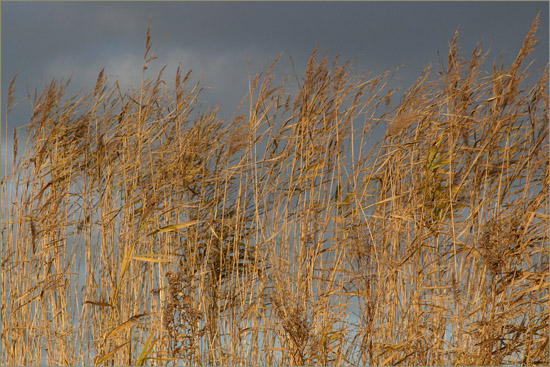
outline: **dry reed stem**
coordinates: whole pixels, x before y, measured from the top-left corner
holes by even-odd
[[[394,90],[386,90],[390,74],[375,77],[351,75],[350,64],[331,63],[313,51],[297,94],[288,94],[286,83],[274,84],[275,62],[266,72],[250,78],[250,90],[232,121],[225,122],[199,102],[200,84],[190,85],[190,75],[178,70],[171,90],[161,76],[146,78],[147,65],[154,59],[148,30],[142,84],[124,94],[100,72],[93,93],[64,98],[65,85],[54,81],[35,99],[25,148],[1,183],[1,268],[0,272],[2,364],[73,364],[294,365],[427,365],[548,364],[548,68],[530,78],[523,64],[534,47],[535,21],[513,65],[484,72],[485,55],[478,46],[467,61],[459,54],[457,34],[451,42],[447,65],[440,65],[441,77],[433,79],[427,68],[392,112],[386,109]],[[385,139],[373,142],[374,131],[387,122]],[[14,101],[10,86],[8,110]]]

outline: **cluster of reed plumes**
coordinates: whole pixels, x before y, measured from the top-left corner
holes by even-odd
[[[529,72],[524,62],[534,46],[535,21],[512,66],[483,70],[485,54],[477,47],[469,59],[462,58],[455,37],[437,78],[427,69],[402,98],[397,108],[391,109],[390,73],[378,77],[353,75],[349,67],[312,54],[297,93],[289,94],[286,79],[276,85],[272,68],[250,79],[250,90],[233,121],[221,121],[215,109],[206,109],[199,101],[200,86],[178,70],[174,84],[168,85],[162,76],[145,78],[148,63],[154,58],[147,32],[143,84],[125,94],[100,73],[93,93],[64,98],[65,85],[54,81],[32,100],[34,110],[23,155],[17,158],[15,135],[12,171],[3,178],[1,189],[1,362],[12,366],[45,363],[52,365],[494,365],[506,364],[548,365],[548,169],[548,69]],[[14,102],[12,87],[7,102]]]

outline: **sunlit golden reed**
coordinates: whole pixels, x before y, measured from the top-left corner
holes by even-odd
[[[548,365],[548,70],[529,70],[523,63],[534,47],[535,22],[511,67],[494,65],[490,74],[483,70],[486,55],[477,47],[468,60],[459,55],[457,35],[450,45],[447,64],[438,66],[439,74],[427,69],[404,94],[397,108],[389,109],[394,91],[386,88],[391,76],[352,76],[349,64],[330,63],[313,51],[297,93],[289,94],[287,85],[273,83],[274,66],[250,79],[250,91],[233,121],[222,121],[215,111],[198,102],[200,87],[179,71],[170,84],[162,73],[149,80],[144,73],[153,57],[148,30],[142,82],[137,89],[123,92],[100,73],[92,93],[65,98],[66,85],[54,81],[31,101],[34,109],[23,154],[13,153],[14,169],[1,181],[1,359],[3,365],[167,365]],[[15,98],[12,86],[8,98],[8,111]]]

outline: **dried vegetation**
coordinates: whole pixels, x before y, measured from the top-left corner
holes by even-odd
[[[534,46],[535,22],[511,67],[493,66],[492,73],[483,68],[486,55],[477,47],[468,60],[459,53],[456,35],[435,79],[428,68],[404,95],[396,109],[387,109],[393,90],[386,91],[390,76],[352,76],[349,67],[312,53],[297,94],[289,94],[284,82],[275,85],[272,68],[250,79],[250,90],[233,121],[221,121],[215,109],[203,109],[199,99],[200,87],[178,70],[174,84],[167,84],[161,72],[156,78],[146,78],[145,69],[154,56],[147,36],[143,83],[124,94],[115,82],[111,87],[101,71],[93,93],[64,98],[66,85],[54,81],[32,100],[34,110],[23,155],[13,152],[14,169],[3,178],[1,186],[1,356],[3,365],[26,365],[46,362],[50,365],[452,365],[549,365],[548,342],[548,68],[530,75],[525,60]],[[375,142],[376,128],[386,128],[385,138]]]

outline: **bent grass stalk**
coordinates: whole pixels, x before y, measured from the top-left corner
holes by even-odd
[[[25,150],[18,158],[15,142],[12,171],[1,180],[1,326],[2,364],[191,365],[399,365],[548,365],[548,68],[533,72],[525,62],[534,46],[536,19],[514,62],[508,67],[494,65],[488,73],[484,68],[486,56],[477,46],[468,60],[459,55],[457,34],[451,43],[446,65],[439,65],[439,77],[426,69],[393,109],[389,109],[396,90],[386,90],[392,75],[352,75],[349,64],[331,63],[313,51],[296,93],[289,93],[288,79],[275,83],[276,60],[266,71],[250,78],[250,89],[232,121],[222,121],[215,110],[198,101],[201,88],[178,68],[172,88],[161,74],[148,80],[148,64],[154,59],[148,30],[142,82],[138,88],[123,93],[116,82],[110,85],[102,69],[93,92],[65,98],[66,85],[53,80],[40,95],[35,93]],[[8,93],[8,113],[14,105],[13,82]],[[382,128],[387,134],[376,141]]]

